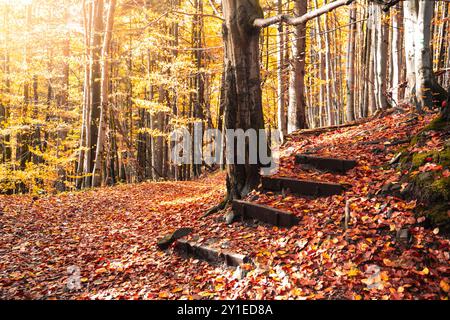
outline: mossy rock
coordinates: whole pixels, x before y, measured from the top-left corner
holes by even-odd
[[[422,132],[435,131],[441,131],[449,127],[450,126],[448,122],[443,119],[442,117],[439,117],[434,120],[427,126],[422,130]]]
[[[434,150],[426,152],[420,152],[412,153],[407,151],[417,147],[424,146],[431,137],[429,131],[450,131],[450,123],[441,118],[437,118],[415,136],[411,140],[409,147],[398,151],[404,153],[399,160],[401,170],[405,170],[410,173],[404,175],[401,182],[405,182],[409,183],[408,187],[402,192],[401,196],[405,198],[419,200],[422,206],[418,213],[425,215],[433,228],[437,226],[444,232],[450,235],[450,218],[449,214],[450,206],[450,177],[443,177],[442,172],[450,168],[450,140],[446,142],[442,151]],[[428,162],[442,166],[443,170],[423,172],[417,172]]]
[[[447,203],[442,203],[426,208],[421,212],[428,218],[430,223],[432,227],[439,227],[444,234],[449,235],[450,233],[450,215],[449,217],[450,205]]]
[[[443,200],[449,201],[450,199],[450,177],[446,177],[448,178],[442,178],[434,181],[431,187],[433,191],[434,192],[440,196],[440,198],[445,199]]]
[[[431,159],[431,162],[438,164],[445,168],[450,168],[450,146],[446,146],[444,150],[440,151],[435,151],[416,153],[410,154],[412,153],[404,153],[404,154],[399,161],[403,169],[409,169],[416,170],[427,163],[427,159]]]

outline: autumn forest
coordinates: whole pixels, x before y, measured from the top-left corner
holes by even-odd
[[[0,299],[142,299],[357,300],[448,300],[450,285],[450,0],[119,0],[0,0]]]

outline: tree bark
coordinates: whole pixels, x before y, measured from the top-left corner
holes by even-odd
[[[96,149],[95,162],[93,172],[93,186],[97,187],[101,185],[101,174],[104,164],[104,152],[107,129],[109,127],[107,118],[109,111],[109,64],[111,43],[114,21],[116,2],[116,0],[110,0],[108,12],[107,25],[102,48],[101,73],[101,111],[99,123],[99,128]]]
[[[302,23],[294,27],[294,33],[293,31],[294,41],[292,47],[292,59],[289,92],[288,123],[287,133],[291,133],[297,130],[307,128],[306,117],[305,88],[304,80],[305,76],[305,63],[306,55],[305,57],[306,45],[306,23]],[[307,13],[307,2],[300,0],[295,0],[294,9],[294,14],[297,16],[301,16]]]
[[[92,187],[92,174],[94,165],[94,161],[96,154],[100,116],[101,110],[101,82],[98,80],[101,79],[101,52],[102,48],[103,20],[104,0],[95,0],[92,12],[93,17],[92,20],[91,38],[90,79],[90,108],[88,116],[89,135],[87,137],[87,152],[84,171],[86,175],[85,180],[85,187]]]
[[[388,39],[388,31],[386,23],[384,21],[384,14],[381,9],[381,5],[375,5],[376,19],[376,31],[377,35],[376,50],[376,62],[375,85],[377,108],[383,110],[388,109],[389,105],[386,95],[387,93],[387,87],[386,83],[387,79],[387,71]]]
[[[407,75],[408,87],[407,98],[420,112],[425,107],[433,107],[435,100],[438,105],[447,98],[447,92],[438,84],[433,71],[433,67],[431,49],[431,22],[433,15],[434,1],[418,0],[415,1],[406,1],[404,5],[405,43],[405,48],[407,56]]]
[[[392,65],[391,63],[392,69],[392,100],[394,104],[399,104],[400,70],[400,32],[399,28],[400,28],[401,7],[397,4],[396,9],[393,13],[392,22],[392,40],[391,47]]]
[[[435,101],[433,100],[437,99],[436,104],[440,106],[442,102],[446,99],[447,93],[437,82],[433,69],[431,45],[431,23],[433,16],[434,2],[425,0],[420,0],[417,15],[416,36],[415,34],[416,50],[415,58],[416,72],[416,77],[417,107],[420,111],[425,107],[433,107]]]
[[[277,73],[278,77],[277,81],[277,104],[278,128],[280,132],[282,139],[287,133],[286,109],[286,105],[285,92],[286,88],[284,72],[285,62],[285,51],[286,49],[285,44],[284,31],[284,27],[281,21],[278,26],[277,33]],[[278,0],[277,5],[278,14],[281,15],[282,13],[282,0]]]
[[[355,46],[356,23],[356,7],[353,5],[350,11],[349,25],[349,32],[347,50],[347,76],[346,91],[347,95],[346,118],[347,122],[355,121],[355,72],[354,68],[355,62]]]
[[[258,0],[222,0],[225,21],[223,28],[223,35],[225,48],[224,52],[225,56],[225,81],[224,104],[225,108],[224,123],[225,129],[241,129],[245,130],[252,129],[257,130],[264,129],[264,121],[263,117],[259,54],[259,29],[254,27],[254,20],[263,18],[263,13]],[[250,147],[246,142],[246,150],[238,150],[245,153],[246,164],[226,163],[228,199],[239,199],[246,196],[252,189],[256,188],[260,181],[260,164],[250,164],[248,160]],[[261,141],[258,141],[257,150]]]

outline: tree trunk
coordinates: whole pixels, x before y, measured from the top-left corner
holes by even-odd
[[[331,77],[331,65],[330,60],[331,62],[330,49],[331,45],[329,36],[328,27],[328,14],[324,14],[324,26],[323,30],[324,34],[325,52],[324,58],[325,68],[325,87],[326,91],[325,98],[327,109],[329,108],[329,113],[331,121],[330,125],[339,124],[338,110],[336,110],[336,105],[332,102]],[[325,0],[324,3],[325,4],[328,2]]]
[[[447,93],[437,82],[434,76],[431,49],[431,22],[433,15],[434,1],[418,0],[416,1],[405,1],[404,8],[405,42],[405,47],[407,58],[407,76],[408,86],[407,99],[420,111],[425,107],[432,107],[435,99],[438,105],[446,99]]]
[[[103,18],[104,0],[95,0],[94,5],[92,23],[93,23],[91,39],[91,49],[90,84],[91,88],[90,91],[90,108],[88,117],[89,134],[87,138],[87,148],[88,148],[84,171],[86,175],[85,180],[85,187],[92,187],[92,175],[96,153],[96,148],[98,137],[98,132],[101,109],[101,82],[98,80],[101,79],[101,58],[103,26]]]
[[[284,27],[281,21],[278,26],[277,33],[277,86],[277,104],[278,128],[282,139],[287,133],[286,108],[285,92],[286,88],[284,72],[285,62],[285,52],[286,48],[284,31]],[[277,10],[279,15],[283,13],[282,0],[278,0],[277,5]]]
[[[262,99],[259,58],[259,38],[260,30],[253,26],[254,19],[263,18],[263,13],[258,0],[222,0],[225,21],[223,28],[225,62],[224,69],[225,75],[224,90],[225,108],[224,125],[225,129],[241,129],[246,130],[250,129],[259,130],[264,129],[264,123],[262,105]],[[227,186],[229,199],[239,199],[245,196],[260,183],[260,164],[249,164],[249,153],[250,147],[246,141],[246,150],[238,150],[245,153],[245,164],[227,163]],[[260,140],[257,147],[259,151]]]
[[[416,103],[416,78],[415,55],[415,43],[414,39],[415,35],[415,28],[417,16],[417,1],[406,1],[404,4],[404,28],[405,32],[404,38],[404,42],[406,58],[406,71],[407,87],[406,98],[409,102]]]
[[[5,96],[9,98],[11,92],[10,69],[10,51],[9,47],[10,35],[10,29],[9,16],[10,8],[8,4],[6,4],[4,14],[4,29],[5,37],[4,60],[3,70],[4,80],[4,90]],[[10,134],[7,133],[3,136],[2,147],[1,151],[3,156],[2,159],[5,164],[11,161],[11,155],[12,155],[10,143]],[[1,112],[0,119],[0,124],[4,123],[5,127],[10,116],[10,109],[7,103],[6,105],[1,104],[0,108]]]
[[[101,111],[99,123],[99,127],[96,150],[95,161],[93,172],[93,186],[97,187],[101,185],[101,173],[104,166],[104,152],[107,127],[109,127],[107,118],[109,111],[109,65],[111,41],[114,22],[115,9],[116,5],[116,0],[110,0],[107,21],[107,27],[104,38],[102,49],[101,72]]]
[[[434,1],[420,0],[417,12],[417,19],[415,39],[416,49],[415,57],[416,75],[417,108],[421,110],[425,107],[433,107],[436,98],[437,99],[436,104],[440,106],[442,102],[446,99],[447,95],[446,91],[438,84],[434,74],[433,67],[431,45],[431,24],[433,16]]]
[[[355,71],[354,67],[355,63],[355,47],[356,23],[356,8],[353,4],[350,12],[349,25],[350,23],[347,50],[347,78],[346,89],[347,95],[346,118],[347,122],[355,121]]]
[[[381,5],[375,5],[376,19],[376,31],[377,35],[376,50],[376,65],[375,86],[377,105],[378,109],[386,110],[389,106],[386,95],[387,91],[387,84],[386,86],[387,75],[388,34],[387,24],[382,20],[384,20],[384,14],[381,9]]]
[[[90,152],[86,151],[88,144],[88,138],[90,135],[90,128],[89,124],[90,114],[90,104],[91,98],[90,91],[91,87],[90,74],[90,63],[91,51],[90,46],[92,10],[92,3],[86,4],[86,0],[83,0],[83,14],[84,36],[84,74],[83,97],[83,102],[82,117],[79,148],[80,148],[78,157],[77,172],[76,186],[78,189],[82,188],[84,179],[83,178],[84,168],[88,165]]]
[[[290,82],[289,93],[288,122],[287,132],[290,133],[297,130],[307,128],[306,115],[305,90],[304,77],[305,79],[305,63],[306,55],[305,57],[306,45],[306,22],[294,27],[294,33],[293,31],[294,41],[292,47],[292,57]],[[301,16],[307,13],[307,2],[300,0],[295,0],[294,9],[294,16]]]

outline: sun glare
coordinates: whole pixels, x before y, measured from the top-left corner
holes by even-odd
[[[0,4],[3,5],[8,5],[18,7],[25,6],[31,4],[33,0],[0,0]]]

